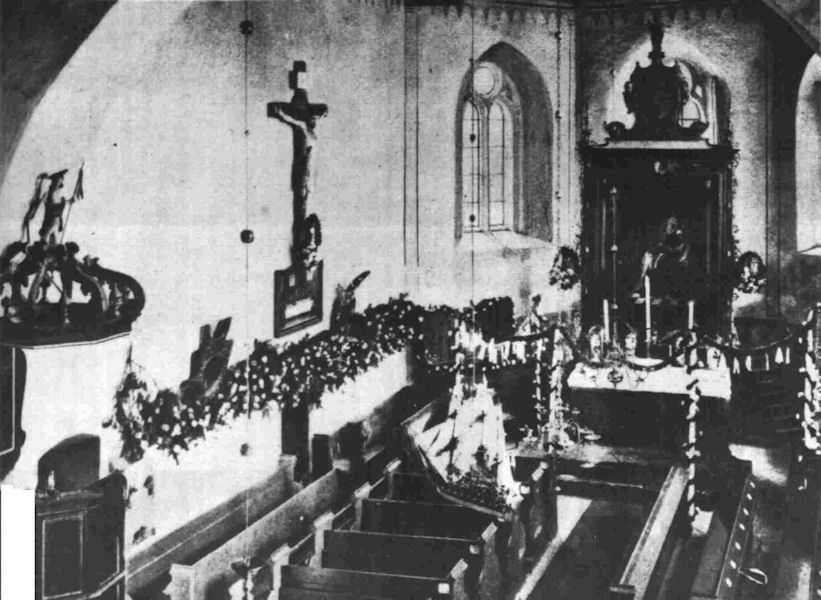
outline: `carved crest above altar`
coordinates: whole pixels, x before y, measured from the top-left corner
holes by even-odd
[[[689,83],[684,71],[678,61],[670,65],[664,63],[665,54],[662,50],[664,31],[663,25],[657,22],[650,22],[649,26],[652,48],[649,54],[650,65],[642,68],[637,62],[634,70],[624,88],[623,96],[627,111],[635,116],[634,125],[629,129],[621,122],[606,123],[605,128],[611,140],[699,140],[708,128],[708,123],[700,120],[695,120],[686,126],[682,125],[682,115],[690,94]]]

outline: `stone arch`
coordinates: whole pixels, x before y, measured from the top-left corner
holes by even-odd
[[[37,491],[44,491],[49,489],[49,475],[53,473],[54,488],[59,492],[67,492],[80,490],[90,485],[99,479],[100,467],[100,437],[96,435],[84,434],[78,434],[63,440],[44,453],[38,461],[38,478]]]

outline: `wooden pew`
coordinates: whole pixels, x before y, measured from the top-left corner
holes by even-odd
[[[451,504],[367,499],[362,501],[358,507],[358,519],[361,531],[438,537],[476,539],[492,521],[490,517],[467,508]]]
[[[620,576],[616,584],[611,585],[609,593],[610,600],[641,600],[655,597],[669,564],[670,558],[678,542],[682,540],[686,518],[686,504],[687,472],[682,466],[674,465],[670,469],[649,516]]]
[[[170,533],[162,536],[145,548],[128,557],[127,571],[129,592],[134,598],[153,597],[166,585],[165,576],[171,569],[173,564],[192,565],[243,531],[246,518],[255,521],[270,513],[297,494],[300,488],[294,481],[295,456],[283,455],[280,459],[278,469],[263,481],[229,499]]]
[[[470,588],[481,598],[500,598],[506,582],[502,578],[502,566],[496,551],[498,528],[487,515],[457,505],[432,503],[415,503],[387,500],[364,500],[358,504],[358,521],[361,531],[390,534],[459,539],[469,542],[471,555],[468,560]]]
[[[323,531],[321,567],[325,568],[439,578],[447,576],[460,560],[464,560],[468,567],[461,585],[470,594],[481,571],[482,549],[471,540],[342,531]],[[482,598],[491,598],[484,594]]]
[[[371,599],[412,600],[426,598],[462,600],[469,597],[463,586],[467,565],[464,560],[460,560],[444,577],[425,577],[335,569],[294,566],[284,566],[281,570],[281,587],[278,596],[280,600],[336,600]]]
[[[496,549],[500,570],[500,574],[505,592],[517,589],[528,573],[533,563],[543,552],[552,537],[552,528],[544,525],[556,516],[550,513],[547,494],[551,492],[547,479],[548,475],[539,461],[534,461],[529,469],[524,470],[530,475],[522,475],[532,490],[511,513],[510,520],[501,520],[497,522]],[[402,472],[397,469],[387,472],[388,486],[387,499],[417,502],[442,503],[442,498],[424,475]]]
[[[739,491],[730,494],[721,501],[713,516],[699,565],[690,594],[690,600],[724,600],[736,597],[741,576],[740,572],[749,553],[753,538],[753,518],[757,493],[756,484],[748,465],[746,469],[747,474]]]
[[[172,600],[201,600],[214,597],[226,597],[226,591],[236,577],[230,563],[246,553],[257,556],[268,556],[276,549],[290,541],[302,539],[311,533],[313,526],[312,515],[321,515],[326,511],[335,510],[350,498],[350,481],[344,473],[333,470],[314,482],[270,512],[262,516],[229,540],[214,548],[204,556],[198,556],[189,561],[172,564],[170,569],[171,581],[164,591]]]
[[[388,473],[387,498],[406,501],[441,502],[442,498],[430,484],[426,476],[414,473],[410,473],[398,471]]]

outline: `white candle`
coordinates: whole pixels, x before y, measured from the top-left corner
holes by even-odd
[[[688,330],[692,330],[694,327],[694,300],[688,300],[688,320],[687,324]]]
[[[651,300],[650,283],[649,276],[644,276],[645,302],[645,327],[647,331],[649,339],[649,333],[651,329]]]
[[[604,298],[603,303],[603,319],[604,327],[603,336],[603,340],[605,343],[609,342],[609,326],[610,328],[609,319],[609,309],[608,300]]]

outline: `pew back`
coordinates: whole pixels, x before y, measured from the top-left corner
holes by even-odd
[[[298,492],[299,488],[294,479],[295,456],[283,455],[277,470],[263,481],[246,491],[233,497],[174,531],[159,538],[152,544],[128,557],[128,577],[130,593],[138,594],[143,590],[156,586],[170,569],[172,564],[191,565],[243,530],[246,517],[255,520],[273,510]]]
[[[423,577],[441,577],[459,560],[466,561],[465,587],[473,593],[472,597],[487,600],[495,600],[503,595],[506,582],[503,576],[503,566],[497,553],[497,526],[490,522],[479,535],[469,539],[367,532],[324,531],[320,563],[322,567],[398,574]]]
[[[337,506],[348,497],[349,486],[345,475],[335,470],[328,473],[243,530],[237,535],[195,562],[178,564],[172,572],[172,582],[169,589],[185,586],[190,590],[190,597],[197,600],[215,597],[225,597],[224,591],[237,577],[230,565],[238,557],[246,554],[268,556],[276,549],[290,540],[298,540],[308,534],[313,522],[304,515],[320,514]]]
[[[324,537],[322,566],[328,568],[368,571],[416,576],[444,577],[459,560],[472,554],[470,540],[409,536],[331,530],[323,532]]]
[[[363,531],[409,535],[432,536],[451,538],[478,539],[491,521],[490,517],[464,507],[450,504],[367,499],[362,501],[359,507],[361,514],[359,521]]]
[[[448,598],[451,594],[451,586],[448,577],[440,578],[413,576],[323,568],[284,566],[281,571],[281,589],[280,598],[298,597],[291,592],[295,590],[341,594],[351,594],[361,598],[390,598],[398,600],[425,598]]]
[[[442,498],[424,475],[402,472],[393,472],[388,475],[388,498],[396,500],[410,501],[437,502],[441,502]]]

